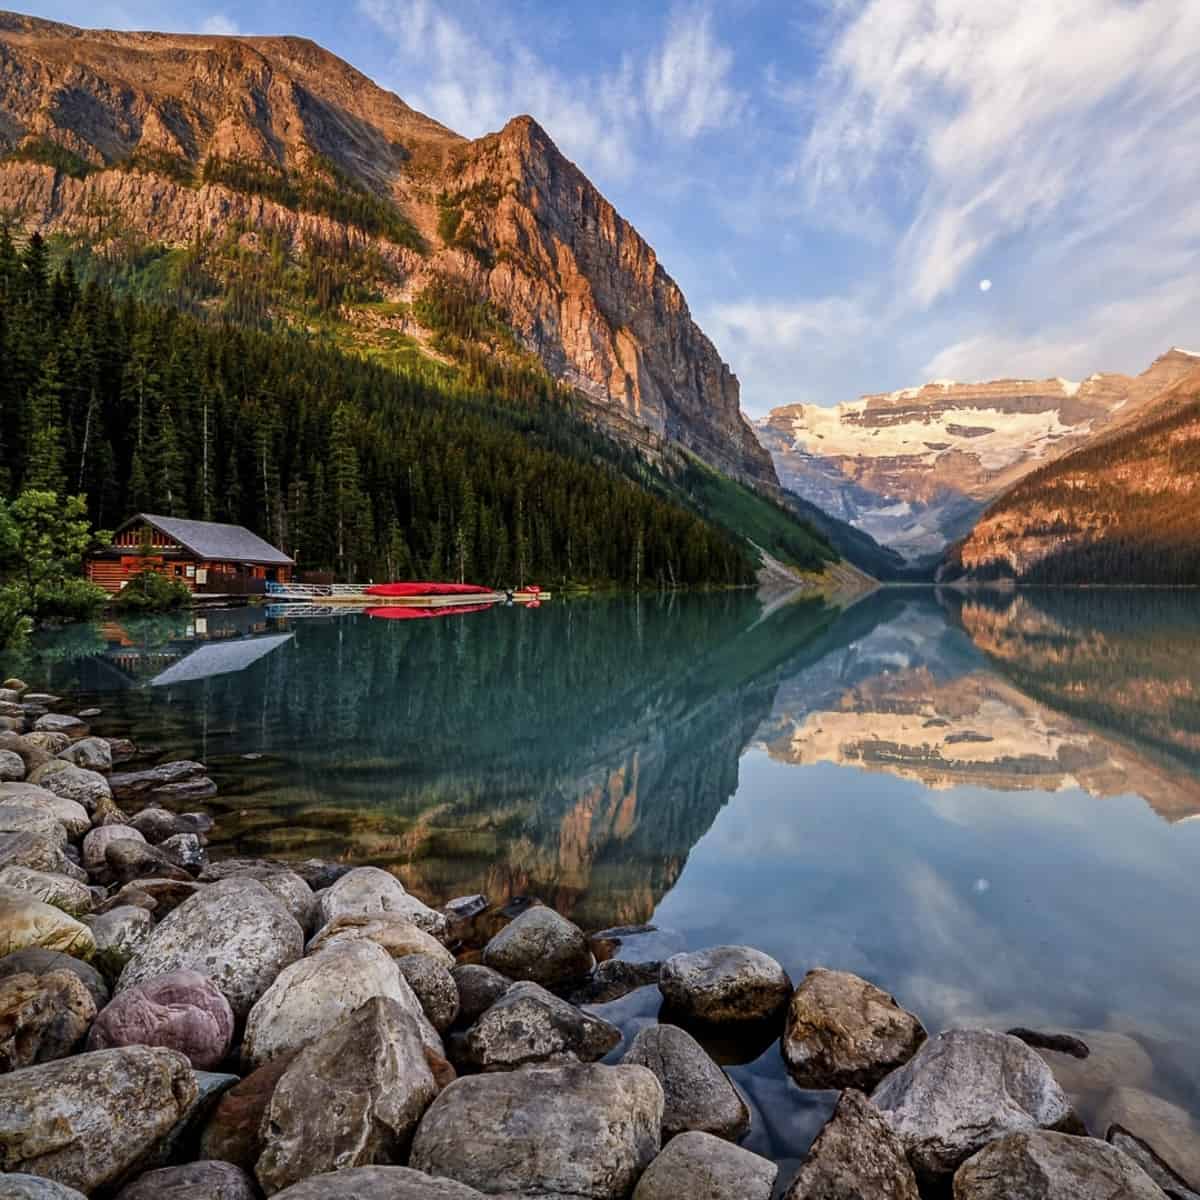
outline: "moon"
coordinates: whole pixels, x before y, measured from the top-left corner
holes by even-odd
[[[988,292],[992,286],[992,281],[988,278],[984,278],[979,281],[979,290],[984,293]]]

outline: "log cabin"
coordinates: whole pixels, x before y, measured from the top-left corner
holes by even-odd
[[[241,526],[138,513],[127,520],[115,532],[110,545],[87,556],[86,577],[112,594],[119,592],[136,573],[150,569],[181,582],[192,591],[209,594],[252,594],[265,592],[267,582],[289,582],[293,576],[294,560],[249,530]]]

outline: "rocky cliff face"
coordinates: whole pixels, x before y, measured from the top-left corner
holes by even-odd
[[[81,234],[103,247],[129,235],[180,247],[234,230],[246,241],[268,234],[290,252],[368,241],[388,300],[409,301],[433,280],[452,280],[493,304],[524,349],[534,352],[552,375],[577,391],[616,434],[655,452],[665,443],[680,444],[743,481],[770,486],[777,482],[771,460],[740,411],[738,381],[691,317],[685,298],[648,245],[529,117],[516,118],[495,134],[470,142],[417,112],[320,47],[302,39],[187,36],[86,31],[12,14],[0,14],[0,154],[0,205],[40,231]],[[269,180],[314,179],[396,208],[415,235],[402,238],[370,233],[324,211],[279,201],[278,190],[204,180],[204,165],[212,162],[252,165]],[[409,318],[396,317],[398,330],[421,337]],[[48,156],[47,147],[64,149],[72,158]]]
[[[1165,389],[1196,368],[1200,358],[1174,349],[1137,377],[1099,373],[1079,382],[1057,379],[964,383],[942,380],[888,394],[873,395],[831,408],[797,405],[774,409],[758,426],[760,435],[773,456],[783,484],[914,560],[939,555],[947,543],[967,533],[988,502],[1025,475],[1079,447],[1102,430],[1131,419]]]

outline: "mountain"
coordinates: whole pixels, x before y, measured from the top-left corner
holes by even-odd
[[[760,436],[772,455],[783,485],[902,554],[910,562],[933,561],[950,542],[967,534],[988,503],[1028,473],[1078,447],[1119,420],[1124,423],[1200,364],[1198,356],[1173,349],[1138,377],[1097,373],[1084,380],[1002,380],[972,384],[941,380],[826,408],[806,404],[777,408],[757,424]]]
[[[0,208],[19,214],[24,225],[80,249],[142,290],[245,319],[296,325],[392,363],[420,356],[451,364],[487,356],[534,362],[582,399],[607,429],[654,460],[672,446],[683,447],[729,475],[752,485],[775,486],[775,469],[740,411],[738,382],[689,313],[685,298],[649,246],[530,117],[516,117],[497,133],[469,141],[412,109],[341,60],[308,40],[90,31],[10,13],[0,16]]]
[[[1084,446],[1031,473],[991,504],[962,543],[954,548],[941,572],[944,578],[1007,579],[1046,584],[1118,583],[1200,585],[1200,383],[1200,357],[1191,356],[1192,369],[1138,410],[1120,416]]]

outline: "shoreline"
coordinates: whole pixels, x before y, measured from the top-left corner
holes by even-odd
[[[817,967],[794,981],[777,961],[748,945],[681,952],[653,925],[586,932],[532,898],[497,907],[480,894],[430,908],[384,870],[322,860],[208,859],[214,817],[193,809],[218,793],[201,762],[149,762],[133,741],[100,737],[104,716],[9,680],[0,689],[0,712],[11,726],[0,735],[0,1019],[0,1109],[14,1117],[0,1132],[0,1167],[77,1189],[17,1195],[146,1198],[178,1185],[172,1196],[401,1197],[436,1200],[498,1194],[580,1194],[599,1200],[655,1200],[692,1194],[704,1178],[718,1197],[766,1200],[785,1182],[787,1200],[830,1195],[839,1181],[882,1195],[918,1198],[953,1184],[965,1200],[994,1196],[980,1182],[997,1167],[1047,1160],[1091,1178],[1118,1170],[1140,1198],[1186,1187],[1179,1150],[1125,1112],[1087,1138],[1068,1084],[1093,1052],[1072,1035],[1031,1031],[925,1030],[917,1016],[865,979]],[[778,1163],[736,1145],[757,1118],[722,1066],[732,1045],[745,1055],[777,1048],[795,1087],[779,1102],[801,1104],[804,1091],[841,1092],[813,1146],[796,1146],[797,1177],[780,1180]],[[620,1003],[635,992],[659,1000],[662,1008],[622,1029]],[[66,1113],[69,1136],[47,1140],[48,1124]],[[335,1094],[350,1123],[328,1115]],[[587,1144],[599,1121],[609,1138]],[[978,1113],[991,1121],[981,1141]]]

